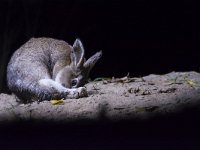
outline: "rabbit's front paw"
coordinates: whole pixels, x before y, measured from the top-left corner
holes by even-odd
[[[87,97],[88,95],[87,91],[85,87],[79,87],[78,89],[77,87],[78,94],[78,98],[81,97]]]
[[[87,97],[88,96],[87,91],[85,87],[81,87],[74,89],[69,89],[71,90],[67,92],[67,98],[76,98]]]

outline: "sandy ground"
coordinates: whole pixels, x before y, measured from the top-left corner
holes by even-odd
[[[79,120],[101,120],[101,119],[114,121],[118,120],[135,119],[139,119],[144,120],[156,115],[163,115],[177,113],[189,107],[199,107],[200,97],[200,74],[196,72],[173,72],[163,75],[154,75],[154,74],[140,78],[130,78],[130,77],[106,79],[100,79],[100,81],[94,81],[87,84],[86,86],[88,93],[88,97],[76,99],[67,99],[58,105],[53,105],[50,101],[36,102],[28,104],[21,104],[16,102],[16,98],[14,95],[0,94],[0,123],[27,120],[52,121],[62,121],[67,122]]]

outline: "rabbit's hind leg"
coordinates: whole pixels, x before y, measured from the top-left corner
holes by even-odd
[[[78,98],[87,96],[87,91],[85,87],[81,87],[72,89],[66,88],[60,84],[51,79],[41,79],[40,81],[39,79],[39,84],[40,86],[53,89],[59,92],[60,93],[65,93],[65,95],[66,97],[64,98]]]

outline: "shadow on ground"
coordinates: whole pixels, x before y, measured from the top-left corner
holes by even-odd
[[[200,110],[198,109],[187,109],[177,114],[159,117],[155,117],[148,120],[138,121],[140,120],[123,120],[115,122],[107,120],[91,121],[87,120],[77,121],[69,123],[42,122],[32,121],[25,121],[12,124],[5,124],[0,126],[1,138],[0,142],[2,146],[8,149],[12,148],[21,149],[98,149],[140,149],[150,149],[154,150],[160,149],[164,150],[179,149],[196,149],[200,148],[199,144],[200,128],[200,116],[199,118]]]

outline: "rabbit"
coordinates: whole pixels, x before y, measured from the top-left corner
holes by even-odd
[[[80,39],[76,39],[73,46],[64,41],[51,38],[42,37],[38,38],[32,38],[18,49],[15,51],[10,60],[7,67],[7,83],[9,90],[16,95],[20,102],[26,103],[28,102],[49,100],[53,99],[57,99],[78,98],[87,96],[87,91],[84,85],[87,81],[91,70],[102,55],[102,51],[100,51],[95,54],[87,60],[84,58],[85,53],[83,45]]]

